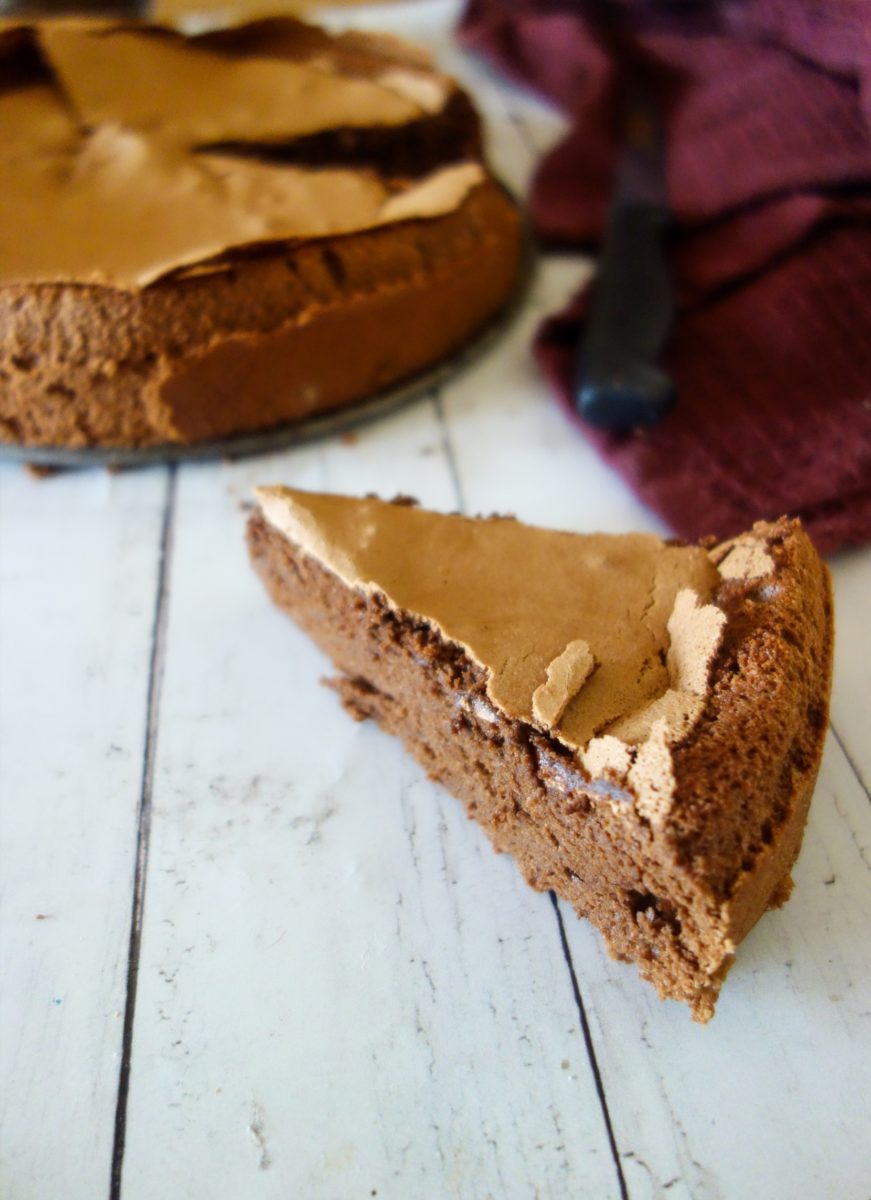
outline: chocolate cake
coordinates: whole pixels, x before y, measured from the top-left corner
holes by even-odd
[[[69,447],[190,443],[276,426],[342,407],[413,375],[461,347],[502,308],[518,280],[520,233],[517,209],[482,163],[478,118],[467,96],[420,52],[389,37],[353,34],[335,37],[291,19],[268,20],[196,37],[138,23],[62,20],[0,25],[0,441]]]
[[[799,850],[826,731],[832,648],[832,608],[828,572],[797,522],[782,518],[721,545],[669,544],[650,534],[582,535],[532,528],[509,518],[470,519],[426,512],[410,504],[312,494],[277,487],[260,489],[248,532],[252,561],[273,599],[328,653],[341,674],[334,684],[350,713],[397,734],[430,775],[462,800],[499,850],[512,854],[532,887],[553,890],[599,927],[613,956],[633,961],[663,996],[687,1001],[697,1021],[708,1020],[737,945],[767,908],[783,904],[791,889],[790,871]]]

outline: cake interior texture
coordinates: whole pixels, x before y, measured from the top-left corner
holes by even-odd
[[[376,588],[351,587],[318,557],[289,538],[260,511],[248,523],[251,559],[273,600],[327,653],[340,673],[332,683],[352,717],[372,720],[399,737],[428,774],[464,802],[468,814],[483,826],[496,850],[511,854],[532,887],[553,891],[598,926],[613,957],[634,963],[662,996],[686,1001],[698,1021],[708,1021],[738,944],[766,909],[783,904],[791,890],[790,868],[798,856],[825,735],[832,646],[831,597],[827,571],[796,521],[757,526],[742,542],[742,554],[762,552],[768,564],[764,577],[738,572],[718,576],[709,601],[725,616],[696,720],[670,748],[674,793],[664,817],[640,811],[627,784],[590,768],[583,755],[535,721],[519,719],[492,701],[489,671],[422,614],[403,610]],[[723,550],[710,549],[712,561],[722,560]]]

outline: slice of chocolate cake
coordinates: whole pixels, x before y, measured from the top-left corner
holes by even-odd
[[[352,716],[371,717],[399,737],[430,774],[463,800],[499,851],[510,852],[533,887],[554,890],[599,927],[613,956],[634,961],[663,997],[686,1000],[697,1020],[708,1020],[738,944],[765,910],[786,900],[821,756],[827,718],[832,646],[832,609],[828,572],[797,522],[781,519],[719,546],[671,545],[650,534],[578,535],[533,528],[507,518],[472,519],[429,513],[411,505],[306,493],[275,487],[260,489],[248,536],[253,562],[272,597],[330,655],[341,674],[335,685]]]

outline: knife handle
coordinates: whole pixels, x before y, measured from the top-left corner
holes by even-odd
[[[675,400],[674,382],[656,365],[674,315],[673,289],[662,246],[669,215],[660,204],[638,203],[619,205],[612,209],[598,277],[595,283],[587,326],[576,364],[575,406],[586,422],[599,428],[622,430],[655,424]]]

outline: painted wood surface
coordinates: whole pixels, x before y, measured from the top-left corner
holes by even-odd
[[[87,472],[38,481],[11,467],[0,470],[0,753],[3,971],[0,1034],[1,1197],[6,1200],[298,1197],[465,1198],[663,1197],[869,1200],[871,1146],[871,821],[869,737],[871,552],[842,555],[833,561],[840,634],[829,743],[791,902],[765,918],[742,946],[711,1026],[694,1027],[682,1005],[661,1004],[630,968],[609,961],[594,930],[524,885],[509,860],[495,856],[457,802],[427,780],[390,737],[347,719],[332,692],[317,685],[330,666],[268,601],[247,565],[242,533],[252,485],[265,481],[352,492],[413,493],[433,508],[516,512],[526,520],[573,529],[661,528],[565,422],[536,373],[527,348],[537,320],[565,300],[589,268],[568,256],[544,262],[510,337],[448,386],[388,420],[347,437],[256,460],[112,476]],[[519,192],[561,124],[546,108],[461,56],[446,39],[448,4],[422,3],[375,17],[429,41],[481,98],[497,169]]]
[[[137,828],[142,782],[148,684],[165,482],[164,470],[121,477],[95,472],[35,480],[20,469],[4,467],[0,474],[0,938],[2,973],[0,984],[0,1194],[5,1200],[56,1197],[85,1200],[107,1194],[124,1017]]]

